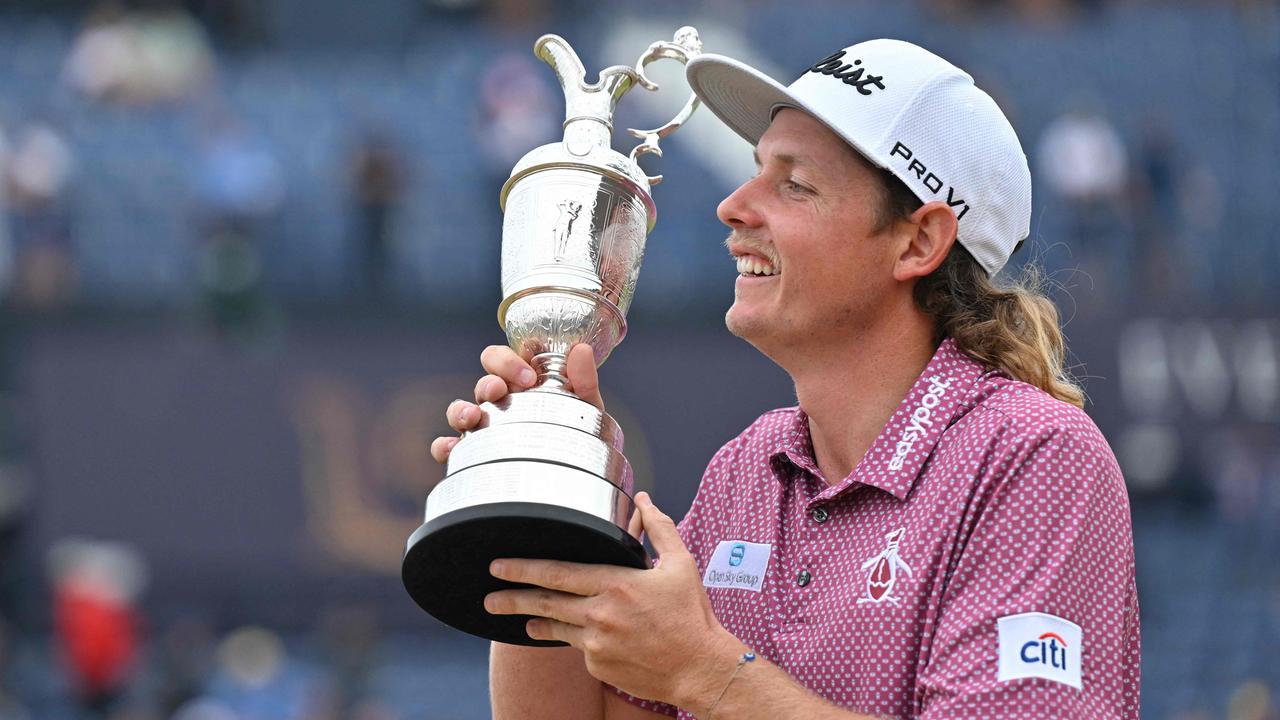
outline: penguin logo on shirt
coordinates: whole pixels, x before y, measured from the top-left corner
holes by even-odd
[[[902,599],[892,594],[900,570],[911,577],[911,569],[899,555],[898,548],[905,529],[900,528],[886,535],[887,546],[882,552],[864,562],[860,568],[870,571],[867,577],[867,595],[857,600],[858,604],[888,602],[897,605]]]

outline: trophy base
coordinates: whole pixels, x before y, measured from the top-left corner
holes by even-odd
[[[641,544],[618,525],[587,513],[556,505],[526,502],[500,502],[465,507],[434,518],[417,529],[410,538],[402,566],[402,579],[409,594],[422,609],[449,625],[470,634],[508,644],[547,647],[562,646],[566,643],[530,639],[524,630],[528,615],[492,615],[483,609],[484,595],[499,590],[529,586],[500,580],[489,575],[489,564],[496,558],[523,558],[552,559],[579,563],[608,564],[641,569],[650,567],[649,556]]]

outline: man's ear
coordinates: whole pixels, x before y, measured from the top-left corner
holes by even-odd
[[[901,253],[896,260],[894,268],[894,279],[900,281],[906,281],[929,275],[940,265],[950,251],[957,235],[958,222],[951,208],[941,201],[933,201],[923,205],[901,224],[906,237]]]

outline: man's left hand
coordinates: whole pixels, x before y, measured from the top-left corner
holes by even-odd
[[[532,639],[565,641],[583,652],[587,669],[595,677],[638,697],[678,704],[691,695],[705,692],[706,675],[733,656],[738,643],[717,621],[702,585],[695,560],[685,546],[672,519],[659,510],[644,491],[635,496],[640,521],[660,559],[650,570],[544,560],[500,559],[490,565],[493,577],[539,587],[493,592],[485,598],[485,608],[492,614],[532,614],[525,630]]]

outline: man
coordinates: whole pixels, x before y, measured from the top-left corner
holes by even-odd
[[[1122,476],[1105,441],[1081,409],[1082,393],[1064,374],[1062,340],[1052,304],[1027,286],[997,287],[990,279],[1029,233],[1030,177],[1018,139],[995,103],[955,66],[909,43],[874,39],[825,57],[787,88],[728,58],[707,55],[688,64],[689,82],[708,107],[755,146],[759,172],[720,204],[718,215],[733,230],[727,242],[740,272],[726,326],[783,367],[794,380],[799,407],[767,412],[713,457],[689,513],[678,528],[640,492],[638,516],[661,560],[651,571],[516,559],[494,562],[493,575],[539,588],[492,593],[485,601],[489,612],[532,615],[530,637],[568,641],[572,647],[548,650],[494,644],[491,669],[494,717],[641,718],[657,713],[703,718],[1016,717],[1137,717],[1138,625],[1130,518]],[[475,398],[493,400],[533,384],[532,370],[508,348],[487,348]],[[581,398],[601,403],[591,352],[580,346],[570,353],[568,375]],[[458,400],[446,412],[453,428],[466,431],[481,418],[477,406]],[[432,454],[443,462],[457,438],[438,438]]]

